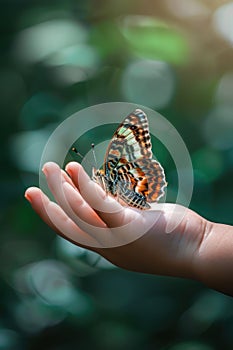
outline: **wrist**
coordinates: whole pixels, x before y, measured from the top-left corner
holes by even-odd
[[[207,221],[205,233],[196,253],[194,265],[194,269],[196,278],[210,288],[215,289],[226,294],[233,295],[233,277],[232,273],[233,251],[233,229],[231,226],[209,222]]]

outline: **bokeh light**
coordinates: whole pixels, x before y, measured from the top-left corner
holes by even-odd
[[[51,305],[57,305],[66,307],[70,304],[74,302],[75,297],[77,297],[73,288],[68,278],[69,276],[66,266],[56,261],[47,260],[49,261],[42,261],[34,264],[28,269],[27,273],[27,277],[32,288],[38,296],[39,296],[47,303]]]
[[[195,18],[199,19],[205,17],[210,14],[210,11],[205,3],[199,0],[174,0],[172,1],[168,0],[164,0],[165,3],[168,8],[173,15],[179,18],[186,19]]]
[[[189,58],[189,50],[185,35],[168,23],[156,17],[136,15],[130,15],[121,19],[119,23],[119,27],[127,43],[135,55],[145,59],[165,60],[166,61],[175,64],[181,64],[187,62]]]
[[[233,125],[232,110],[231,106],[224,105],[222,106],[217,106],[209,113],[204,122],[203,127],[203,134],[207,143],[213,147],[220,150],[225,150],[229,149],[233,147]]]
[[[130,63],[124,72],[122,79],[122,91],[124,98],[128,101],[133,102],[157,109],[161,109],[167,106],[171,100],[174,93],[175,87],[175,79],[174,74],[170,66],[166,62],[150,60],[141,60]]]
[[[74,267],[75,273],[79,276],[84,276],[95,273],[99,268],[104,269],[114,269],[117,267],[102,257],[98,254],[92,251],[88,251],[86,248],[79,247],[64,239],[60,237],[56,237],[55,246],[58,256]]]
[[[231,107],[233,106],[233,72],[230,71],[223,75],[219,82],[218,86],[216,91],[215,100],[218,105],[227,105]]]
[[[19,58],[26,63],[33,63],[40,62],[46,59],[51,55],[56,53],[59,54],[59,51],[67,47],[72,46],[78,43],[82,43],[86,41],[87,37],[87,31],[81,24],[76,22],[72,20],[64,19],[56,19],[40,23],[33,26],[24,30],[18,34],[15,44],[15,54]]]
[[[36,173],[38,173],[40,166],[40,158],[47,141],[50,134],[49,130],[39,130],[35,131],[26,131],[14,136],[11,141],[9,145],[12,159],[15,159],[15,162],[21,170]]]
[[[58,310],[54,309],[47,305],[41,303],[35,299],[24,299],[15,307],[14,312],[14,318],[18,326],[21,330],[26,332],[26,334],[30,333],[34,334],[41,331],[47,327],[51,327],[56,325],[63,321],[66,315],[66,312],[62,310]]]
[[[89,45],[85,44],[73,46],[64,49],[55,54],[50,56],[46,61],[46,65],[52,68],[53,74],[53,78],[56,83],[66,86],[70,85],[90,79],[96,72],[100,62],[99,56],[94,48]]]
[[[233,225],[232,209],[233,187],[233,119],[232,115],[233,97],[233,2],[229,0],[214,1],[200,0],[129,1],[102,0],[98,1],[37,1],[2,1],[0,6],[1,48],[0,68],[1,150],[1,176],[0,293],[0,350],[85,349],[117,350],[121,349],[138,350],[144,349],[199,350],[233,349],[233,310],[231,298],[210,289],[196,281],[184,279],[134,273],[116,267],[96,253],[76,246],[57,236],[33,211],[23,197],[26,186],[39,184],[38,172],[42,150],[49,137],[59,124],[71,115],[92,105],[117,101],[132,102],[159,110],[174,126],[182,137],[192,158],[195,184],[190,208],[211,221]],[[101,142],[110,138],[113,130],[107,126],[103,133],[98,127],[86,133],[76,141],[81,153],[86,157],[92,143],[96,143],[96,159],[101,163],[107,146],[98,147]],[[168,181],[168,202],[176,200],[178,182],[173,160],[163,152],[163,148],[152,139],[154,154],[164,166]],[[51,154],[59,155],[72,136],[80,133],[78,127],[71,130],[54,148]],[[118,108],[103,116],[107,124],[111,117],[124,117]],[[67,161],[80,159],[68,152]],[[185,169],[181,169],[184,185],[187,178]],[[90,155],[90,171],[94,160]]]
[[[217,9],[213,17],[213,24],[216,31],[232,44],[233,44],[233,23],[232,19],[233,13],[233,2],[229,2],[217,8]]]

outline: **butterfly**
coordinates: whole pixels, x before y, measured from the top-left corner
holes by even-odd
[[[99,169],[92,168],[92,179],[102,187],[107,193],[117,198],[129,206],[144,210],[151,207],[149,203],[156,202],[165,194],[164,190],[167,185],[163,168],[158,161],[152,158],[152,147],[147,116],[141,109],[137,109],[129,114],[118,127],[113,136],[108,146],[105,156],[103,167]]]

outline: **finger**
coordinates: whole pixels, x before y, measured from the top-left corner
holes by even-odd
[[[68,183],[74,188],[76,188],[76,187],[69,175],[62,169],[61,170],[62,176],[64,180]]]
[[[130,208],[124,207],[117,201],[113,197],[106,195],[105,191],[97,184],[92,181],[86,173],[80,164],[75,162],[70,162],[66,167],[66,171],[70,176],[73,182],[79,189],[82,196],[89,205],[95,210],[102,220],[106,223],[108,227],[116,227],[120,226],[125,225],[136,218],[140,217],[141,213],[137,210],[133,210]]]
[[[43,170],[46,176],[48,185],[54,197],[57,202],[71,219],[79,226],[86,230],[88,225],[84,226],[82,225],[86,223],[90,226],[97,227],[106,227],[106,226],[92,209],[85,201],[80,194],[77,189],[73,187],[67,182],[63,176],[63,173],[57,164],[50,162],[44,165]]]
[[[106,227],[106,225],[92,209],[83,198],[78,191],[71,186],[68,182],[64,182],[63,185],[64,193],[65,197],[71,208],[78,217],[82,220],[96,227]]]
[[[26,191],[24,195],[25,197],[29,202],[36,213],[40,216],[43,221],[55,231],[59,234],[62,234],[50,219],[47,212],[45,208],[48,205],[49,199],[39,188],[35,187],[31,187],[26,190]]]
[[[98,242],[92,237],[78,227],[65,213],[57,204],[49,200],[49,199],[40,189],[35,187],[32,187],[27,189],[25,193],[25,197],[30,203],[35,212],[40,216],[43,221],[60,235],[75,244],[89,249],[98,246]]]

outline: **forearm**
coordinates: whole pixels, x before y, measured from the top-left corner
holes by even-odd
[[[220,224],[215,223],[211,223],[211,224],[205,234],[198,250],[195,259],[195,269],[197,278],[209,287],[230,295],[233,296],[233,227],[231,226]]]

